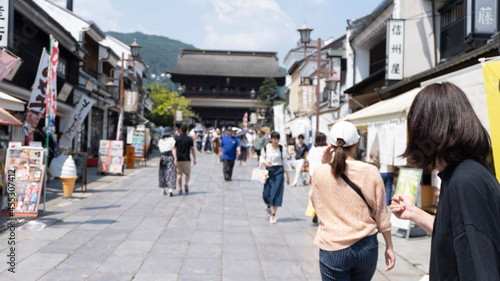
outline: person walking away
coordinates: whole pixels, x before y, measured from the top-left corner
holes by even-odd
[[[239,165],[241,166],[242,162],[244,167],[245,165],[246,167],[246,162],[248,151],[248,146],[249,142],[246,134],[243,134],[240,139],[240,147],[241,153],[238,158],[240,161]]]
[[[312,180],[312,176],[315,169],[322,164],[324,164],[322,160],[322,156],[328,145],[327,142],[327,138],[325,134],[319,132],[316,136],[314,145],[309,151],[307,156],[307,160],[309,164],[309,184],[311,185]],[[317,224],[317,216],[310,199],[306,211],[306,215],[313,217],[312,222]]]
[[[375,272],[378,255],[378,241],[376,236],[377,232],[382,233],[386,246],[385,255],[386,271],[391,270],[395,264],[395,258],[391,235],[391,224],[385,201],[385,190],[382,179],[378,170],[375,166],[354,159],[360,137],[355,126],[351,122],[341,121],[333,125],[330,132],[330,139],[333,143],[324,151],[335,148],[334,160],[328,159],[328,164],[323,164],[314,169],[311,189],[309,195],[318,217],[319,223],[314,242],[320,249],[319,260],[322,280],[371,280]]]
[[[257,135],[254,142],[255,150],[255,151],[257,155],[257,159],[258,163],[260,163],[260,159],[261,151],[264,147],[266,143],[266,139],[263,131],[262,130],[258,130],[257,133]]]
[[[289,174],[290,166],[288,162],[286,149],[284,149],[282,145],[279,144],[280,136],[278,132],[271,132],[271,143],[266,145],[263,150],[261,155],[262,155],[260,164],[264,164],[269,172],[269,177],[266,182],[263,189],[263,199],[267,207],[266,211],[269,218],[269,222],[273,224],[277,222],[276,214],[278,207],[281,207],[283,199],[284,187],[284,181],[286,175],[286,183],[289,184],[290,182]]]
[[[204,149],[204,151],[208,153],[211,152],[212,148],[211,141],[211,133],[207,130],[203,139]]]
[[[389,205],[391,204],[391,200],[392,190],[394,175],[394,166],[381,163],[380,162],[380,166],[379,171],[383,180],[385,188],[386,188],[386,204]]]
[[[240,155],[241,153],[240,143],[237,138],[233,135],[233,131],[231,126],[227,126],[227,135],[223,136],[220,143],[219,155],[223,162],[223,172],[225,181],[231,181],[233,172],[234,164],[236,157]]]
[[[190,192],[189,191],[189,182],[191,170],[191,166],[190,151],[193,157],[193,165],[196,165],[196,156],[193,141],[193,139],[186,134],[188,128],[184,123],[180,128],[180,133],[175,139],[175,148],[177,156],[177,181],[179,188],[179,194],[182,194],[182,175],[185,174],[185,183],[184,188],[186,193]]]
[[[159,187],[162,188],[162,194],[166,196],[166,192],[165,188],[169,188],[169,194],[171,198],[173,195],[173,189],[176,189],[177,173],[176,174],[177,159],[175,145],[175,139],[173,138],[174,132],[170,127],[163,128],[163,134],[159,142],[159,149],[161,153],[160,163],[159,168]]]
[[[298,142],[299,143],[295,144],[294,158],[295,174],[294,181],[292,182],[292,186],[297,186],[299,179],[302,184],[305,185],[307,184],[306,180],[303,178],[302,173],[302,168],[304,165],[306,155],[308,151],[308,147],[304,142],[304,136],[305,135],[301,134],[298,137]]]
[[[439,203],[435,217],[429,214],[414,205],[407,196],[395,194],[392,198],[391,210],[396,217],[413,221],[428,233],[432,235],[429,280],[500,280],[500,185],[491,170],[485,163],[492,153],[489,134],[480,121],[465,94],[460,88],[449,82],[428,85],[417,94],[410,108],[407,118],[408,146],[403,154],[408,163],[420,168],[435,166],[440,171],[441,185]]]

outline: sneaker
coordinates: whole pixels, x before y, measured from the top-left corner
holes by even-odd
[[[266,208],[265,210],[267,213],[267,218],[270,218],[272,213],[271,209],[270,208]]]
[[[275,224],[277,222],[277,218],[273,215],[271,215],[269,221],[271,224]]]
[[[166,195],[167,194],[165,190],[162,190],[161,193],[162,195]]]
[[[179,188],[178,194],[182,194],[182,188]]]
[[[172,197],[173,197],[173,192],[169,192],[169,196]]]

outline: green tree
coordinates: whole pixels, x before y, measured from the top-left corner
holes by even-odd
[[[277,83],[275,79],[271,77],[266,77],[263,82],[259,89],[260,97],[259,95],[260,100],[263,105],[269,106],[272,104],[269,100],[269,98],[277,94],[278,92],[278,88]]]
[[[184,118],[190,117],[193,113],[189,105],[190,100],[185,98],[184,96],[179,96],[179,93],[177,92],[167,90],[167,85],[164,83],[159,83],[153,82],[150,86],[151,91],[150,96],[155,100],[156,104],[153,108],[152,113],[156,125],[164,126],[168,126],[172,127],[174,118],[174,110],[182,110]],[[175,121],[179,122],[182,120],[177,120]]]

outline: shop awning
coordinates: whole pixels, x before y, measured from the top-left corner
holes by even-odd
[[[20,100],[5,93],[0,91],[0,101],[1,107],[7,110],[24,112],[25,108],[25,102]]]
[[[343,118],[335,121],[334,123],[342,120],[351,122],[358,127],[366,127],[369,125],[394,122],[404,119],[416,95],[421,90],[420,86],[405,93],[390,99],[384,100],[376,103],[363,109],[350,114]]]
[[[0,107],[0,125],[11,126],[22,126],[22,122],[20,121],[4,109],[3,108],[2,109],[3,105],[2,103],[2,107]]]

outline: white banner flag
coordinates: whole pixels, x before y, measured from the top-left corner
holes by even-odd
[[[274,120],[274,131],[278,132],[280,135],[280,143],[286,144],[286,140],[285,126],[284,117],[284,104],[280,104],[280,105],[273,106]]]
[[[63,130],[62,129],[63,136],[61,139],[61,146],[66,147],[71,147],[71,142],[75,136],[92,107],[95,102],[96,101],[85,95],[82,95],[78,103],[75,108],[72,112]]]

